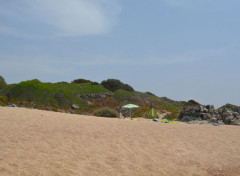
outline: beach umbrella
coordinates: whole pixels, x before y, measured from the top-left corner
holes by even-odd
[[[131,116],[131,110],[134,108],[138,108],[140,107],[134,104],[128,104],[123,106],[122,107],[122,108],[129,109],[130,109],[130,118]]]

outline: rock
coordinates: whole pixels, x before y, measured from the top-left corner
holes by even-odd
[[[195,113],[195,109],[193,107],[190,111],[190,113]]]
[[[207,105],[206,108],[209,109],[214,109],[214,106],[212,105]]]
[[[74,110],[79,109],[81,108],[77,105],[75,104],[74,104],[70,107]]]
[[[199,121],[196,123],[203,124],[208,124],[208,121],[204,120],[203,121]]]
[[[91,105],[93,104],[89,101],[87,101],[88,106],[89,105]]]
[[[194,110],[196,111],[194,112],[199,113],[203,111],[203,110],[202,106],[200,106]]]
[[[207,120],[208,118],[207,114],[205,113],[201,113],[200,116],[202,120]]]
[[[201,106],[191,108],[189,109],[185,109],[182,111],[181,111],[177,120],[180,121],[190,123],[190,124],[195,123],[202,124],[208,122],[206,123],[210,123],[215,126],[218,125],[222,124],[235,125],[240,125],[240,107],[226,108],[216,109],[215,110],[213,105],[209,105],[205,106],[199,105]]]
[[[98,93],[88,94],[82,95],[79,97],[85,100],[90,99],[100,99],[109,97],[113,97],[113,94],[109,93],[105,92],[107,93]]]
[[[19,107],[17,105],[12,103],[8,103],[7,106],[8,107]]]
[[[210,123],[211,125],[216,126],[220,126],[220,124],[218,123]]]
[[[33,102],[29,103],[34,107],[37,105]]]
[[[203,121],[196,120],[192,120],[188,122],[185,123],[190,124],[207,124],[208,122],[203,120]]]
[[[188,122],[192,120],[192,117],[187,116],[183,118],[182,121],[184,122]]]
[[[218,119],[216,118],[211,118],[209,121],[209,122],[216,123],[218,122]]]
[[[237,118],[239,114],[240,113],[234,112],[233,111],[232,115]]]
[[[48,107],[46,107],[47,112],[48,111],[52,111],[52,109]]]
[[[204,106],[203,111],[204,113],[208,113],[208,109],[205,107]]]

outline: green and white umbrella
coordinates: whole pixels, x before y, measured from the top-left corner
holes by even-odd
[[[140,107],[134,104],[128,104],[123,106],[122,107],[122,108],[129,109],[130,109],[130,118],[131,116],[131,109],[135,108],[139,108]]]

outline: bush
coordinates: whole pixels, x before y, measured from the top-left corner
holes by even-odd
[[[130,85],[122,83],[122,82],[116,79],[110,79],[102,81],[102,83],[101,84],[107,89],[113,92],[115,92],[117,90],[121,89],[129,91],[134,91],[134,90]]]
[[[150,92],[147,92],[145,93],[151,96],[156,96],[156,95]]]
[[[184,105],[191,106],[199,106],[200,104],[194,100],[190,100]]]
[[[99,85],[99,83],[97,82],[91,82],[91,85]]]
[[[6,87],[7,85],[7,84],[2,76],[0,76],[0,89],[2,89]]]
[[[119,115],[117,111],[113,109],[106,107],[102,108],[101,108],[95,111],[94,114],[95,116],[104,117],[115,117],[113,118],[118,117],[119,117]]]
[[[179,113],[175,112],[177,113],[166,114],[168,115],[164,116],[164,119],[170,120],[174,120],[178,118],[179,117]]]
[[[4,106],[7,105],[7,97],[5,96],[0,96],[0,106]]]
[[[219,108],[220,109],[226,108],[227,109],[231,109],[238,106],[231,104],[227,103],[227,104]]]
[[[72,83],[78,84],[85,83],[91,83],[91,81],[90,80],[82,79],[75,79],[77,80],[73,80]]]

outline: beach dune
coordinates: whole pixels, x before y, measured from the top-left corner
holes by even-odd
[[[126,120],[77,115],[19,108],[0,107],[0,176],[93,176],[97,175],[122,176],[186,176],[190,175],[199,176],[212,176],[216,175],[227,176],[235,176],[240,175],[240,127],[223,125],[219,126],[203,125],[179,123],[180,124],[165,124],[144,120],[140,121],[134,120]]]

